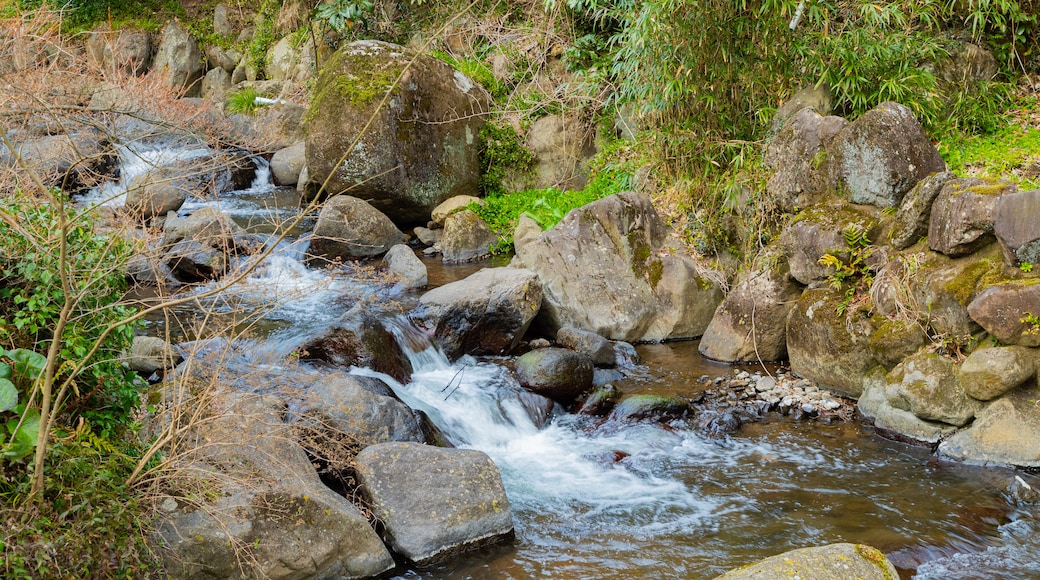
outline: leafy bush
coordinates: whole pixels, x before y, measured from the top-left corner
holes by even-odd
[[[481,171],[480,186],[485,195],[499,195],[504,193],[503,181],[513,173],[526,171],[534,161],[534,154],[522,144],[516,130],[510,125],[489,120],[481,129],[480,136],[482,146],[480,151]]]
[[[227,113],[238,114],[254,115],[259,107],[256,100],[259,95],[256,89],[251,86],[246,86],[228,94],[225,103],[225,109]]]

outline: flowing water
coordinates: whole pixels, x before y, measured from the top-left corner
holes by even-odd
[[[1038,487],[1038,478],[1001,469],[980,469],[939,462],[927,450],[890,442],[875,436],[869,427],[854,423],[830,425],[781,419],[746,426],[731,436],[712,439],[682,424],[621,426],[558,412],[544,426],[532,420],[521,389],[498,360],[466,357],[452,363],[399,318],[387,317],[387,327],[406,336],[401,344],[424,346],[409,351],[414,372],[408,385],[364,368],[350,372],[382,378],[411,407],[425,411],[456,446],[484,450],[498,465],[513,511],[517,534],[515,543],[468,554],[440,567],[398,570],[398,578],[710,578],[729,569],[790,549],[841,541],[864,542],[884,550],[906,576],[927,579],[1040,578],[1039,507],[1017,505],[1004,491],[1018,476]],[[307,368],[281,366],[279,361],[301,341],[331,325],[362,296],[387,311],[392,303],[414,304],[415,295],[353,272],[311,269],[302,262],[306,238],[286,240],[242,282],[206,304],[215,311],[256,326],[258,336],[242,345],[247,366],[261,360],[271,372],[303,373],[296,379],[306,384]],[[639,346],[642,361],[620,385],[626,393],[689,395],[700,388],[699,377],[729,374],[733,368],[699,359],[694,342]],[[278,232],[277,221],[295,213],[295,193],[271,186],[262,164],[250,188],[222,196],[219,200],[192,200],[181,212],[215,204],[255,232]],[[476,267],[447,268],[429,259],[431,285],[462,278]],[[92,196],[118,203],[118,184]],[[166,152],[174,160],[191,151]],[[151,331],[158,332],[163,322],[156,320]]]

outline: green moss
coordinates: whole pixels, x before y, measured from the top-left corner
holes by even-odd
[[[890,572],[889,562],[882,552],[870,546],[862,544],[857,544],[853,547],[860,557],[876,566],[883,576],[885,580],[897,580]]]
[[[955,298],[960,305],[965,306],[974,298],[982,280],[1000,269],[993,259],[985,258],[971,264],[961,270],[959,274],[947,283],[943,289]]]
[[[954,182],[956,188],[951,192],[955,195],[970,193],[986,196],[1003,194],[1013,187],[1011,184],[1001,180],[985,178],[978,178],[962,182]]]
[[[321,111],[330,115],[336,115],[334,103],[347,102],[356,109],[362,109],[371,105],[373,101],[380,100],[394,85],[404,69],[406,64],[378,49],[378,53],[353,49],[341,49],[335,53],[323,67],[315,86],[315,90],[305,120],[309,124]]]
[[[663,262],[659,259],[655,259],[651,263],[648,269],[648,280],[651,286],[651,288],[656,290],[656,288],[663,276]]]

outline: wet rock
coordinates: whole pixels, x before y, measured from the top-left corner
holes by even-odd
[[[171,22],[164,27],[161,33],[158,49],[154,60],[153,71],[161,76],[170,88],[185,91],[183,96],[192,97],[200,95],[201,81],[204,70],[204,56],[195,40],[177,22]]]
[[[433,334],[449,357],[453,358],[466,354],[503,354],[515,349],[537,314],[542,303],[542,288],[533,271],[515,268],[485,268],[462,280],[442,286],[421,295],[419,308],[411,313],[412,320]]]
[[[173,276],[181,282],[190,283],[202,282],[219,278],[227,271],[229,264],[227,255],[213,247],[191,240],[182,240],[169,249],[164,257],[164,261],[170,269]]]
[[[710,410],[698,414],[697,421],[697,428],[702,432],[713,437],[717,437],[729,434],[738,431],[742,424],[740,417],[732,410]]]
[[[395,562],[363,515],[347,500],[323,485],[301,446],[296,443],[281,418],[285,408],[276,398],[234,393],[212,405],[213,415],[180,435],[188,452],[177,458],[199,475],[213,492],[195,499],[203,505],[183,504],[162,518],[156,527],[160,542],[157,550],[163,559],[165,573],[176,579],[200,578],[261,577],[279,579],[307,577],[371,577],[392,569]],[[196,447],[193,441],[204,441],[208,444]]]
[[[953,362],[933,353],[921,352],[905,360],[888,373],[886,380],[887,384],[896,387],[889,392],[888,401],[893,407],[911,412],[921,419],[940,422],[955,426],[962,426],[969,422],[982,407],[979,402],[969,397],[960,382],[956,367]]]
[[[576,413],[583,415],[603,416],[608,414],[614,407],[621,398],[623,394],[616,386],[608,383],[597,387],[592,391]]]
[[[325,432],[328,439],[343,439],[354,445],[368,445],[393,441],[408,441],[424,443],[425,439],[421,429],[411,409],[394,397],[373,393],[355,377],[344,375],[333,375],[314,382],[308,389],[301,406],[301,423],[314,425],[315,429]]]
[[[613,341],[613,345],[617,366],[623,368],[631,367],[636,365],[641,361],[638,353],[633,345],[627,342],[621,341]]]
[[[557,332],[556,341],[558,345],[567,348],[589,355],[595,365],[605,367],[613,367],[617,365],[617,361],[613,345],[610,341],[595,333],[569,327],[563,327]]]
[[[785,211],[791,213],[816,204],[829,192],[834,190],[834,185],[831,181],[831,173],[827,164],[826,146],[849,122],[839,117],[826,117],[815,109],[806,107],[799,111],[786,121],[766,149],[764,161],[772,173],[767,184],[767,193]]]
[[[957,433],[938,446],[939,457],[977,465],[997,465],[1033,468],[1040,467],[1040,407],[1036,403],[1040,395],[1037,388],[1017,390],[992,403],[980,412],[970,427]]]
[[[361,491],[376,518],[383,524],[387,541],[395,551],[418,565],[429,565],[464,551],[508,540],[514,536],[510,507],[497,467],[487,455],[476,450],[444,449],[412,443],[386,443],[367,447],[355,458]]]
[[[572,402],[592,387],[593,365],[589,356],[568,349],[551,347],[531,351],[518,358],[516,362],[516,372],[520,384],[531,391],[565,404]]]
[[[1036,356],[1032,350],[1017,346],[978,349],[971,353],[961,365],[959,373],[960,381],[966,393],[970,396],[981,401],[990,401],[1022,385],[1036,375]]]
[[[733,570],[717,578],[717,580],[788,580],[792,578],[813,579],[836,578],[856,578],[862,580],[890,580],[899,577],[897,570],[881,551],[863,544],[840,543],[817,547],[804,548],[783,553],[754,564]]]
[[[147,377],[156,372],[173,368],[179,364],[183,359],[180,353],[172,346],[161,338],[144,336],[135,336],[132,341],[129,358],[127,362],[129,368]]]
[[[310,250],[314,257],[327,260],[367,258],[384,255],[392,246],[405,242],[405,237],[387,216],[365,201],[348,195],[338,195],[326,201],[318,217],[313,233]]]
[[[476,195],[479,185],[480,168],[477,141],[488,111],[488,95],[478,84],[440,60],[425,55],[415,59],[407,48],[387,43],[368,40],[345,44],[325,62],[314,86],[307,127],[307,164],[313,177],[332,175],[326,195],[344,193],[366,199],[398,224],[424,223],[438,203],[457,195]],[[383,96],[407,66],[408,70],[403,82],[393,85],[393,94],[386,107],[380,105]],[[360,134],[360,142],[342,163],[346,149]],[[309,186],[304,199],[308,201],[319,193]],[[366,127],[374,112],[374,123]]]
[[[408,382],[413,369],[397,340],[383,325],[381,320],[363,304],[358,304],[345,314],[341,322],[327,329],[321,334],[306,341],[297,348],[300,359],[305,361],[320,362],[341,367],[355,366],[369,368],[389,375],[402,383]],[[422,350],[426,345],[416,345],[416,350]]]
[[[686,417],[691,411],[691,405],[684,399],[654,395],[635,395],[626,398],[617,403],[609,415],[608,420],[616,422],[629,422],[648,421],[665,422]]]
[[[404,289],[413,289],[425,287],[428,281],[428,273],[425,264],[418,258],[410,247],[404,244],[399,244],[392,247],[383,258],[390,270],[398,279],[397,284]]]
[[[270,168],[274,182],[278,185],[291,186],[295,186],[299,180],[301,172],[305,164],[305,145],[302,140],[289,147],[278,150],[273,155],[270,162]]]
[[[434,208],[431,213],[431,221],[438,226],[444,227],[449,216],[465,209],[471,203],[483,204],[484,202],[478,197],[467,195],[459,195],[446,200]]]
[[[1016,267],[1023,263],[1040,265],[1040,220],[1035,218],[1040,215],[1040,189],[1025,192],[1006,194],[998,199],[994,217],[994,232],[1008,263]]]
[[[689,258],[661,254],[668,230],[647,196],[626,192],[602,199],[572,211],[552,229],[542,232],[537,225],[521,220],[514,238],[518,262],[536,272],[545,290],[545,301],[540,319],[549,333],[566,326],[590,331],[613,340],[655,340],[701,336],[723,295],[717,285],[699,273]]]
[[[443,231],[437,243],[441,251],[444,262],[454,263],[471,261],[488,257],[499,238],[481,217],[471,210],[463,209],[446,217]]]
[[[985,289],[968,305],[967,310],[971,318],[1002,343],[1033,347],[1040,346],[1040,330],[1028,320],[1027,313],[1040,317],[1040,279],[1033,278],[1020,281],[996,284]]]
[[[895,216],[894,223],[889,235],[889,242],[894,249],[901,250],[908,248],[927,235],[931,214],[932,205],[948,181],[955,178],[953,172],[944,171],[927,176],[921,180],[904,198]]]
[[[833,160],[832,167],[839,183],[846,188],[853,203],[874,205],[881,208],[899,206],[905,194],[922,179],[934,172],[945,171],[945,164],[909,108],[893,102],[885,102],[872,109],[848,125],[835,137],[830,150]]]
[[[801,286],[791,277],[786,259],[779,255],[778,248],[771,246],[756,262],[756,266],[740,276],[735,285],[717,309],[699,344],[699,353],[711,359],[727,362],[780,360],[787,357],[786,319],[802,291]]]
[[[413,230],[416,238],[425,246],[435,246],[439,241],[442,230],[436,230],[423,227],[417,227]]]
[[[1003,195],[1013,193],[1016,188],[1013,184],[977,178],[954,178],[945,184],[932,206],[928,234],[929,247],[934,251],[953,257],[963,256],[978,250],[994,241],[994,216],[998,202]]]

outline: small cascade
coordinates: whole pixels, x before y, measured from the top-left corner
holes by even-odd
[[[212,149],[197,144],[174,147],[163,144],[152,144],[135,143],[117,146],[119,161],[119,180],[112,182],[107,182],[89,191],[82,199],[85,204],[118,207],[125,203],[127,189],[134,179],[156,168],[183,161],[188,161],[212,155]]]

